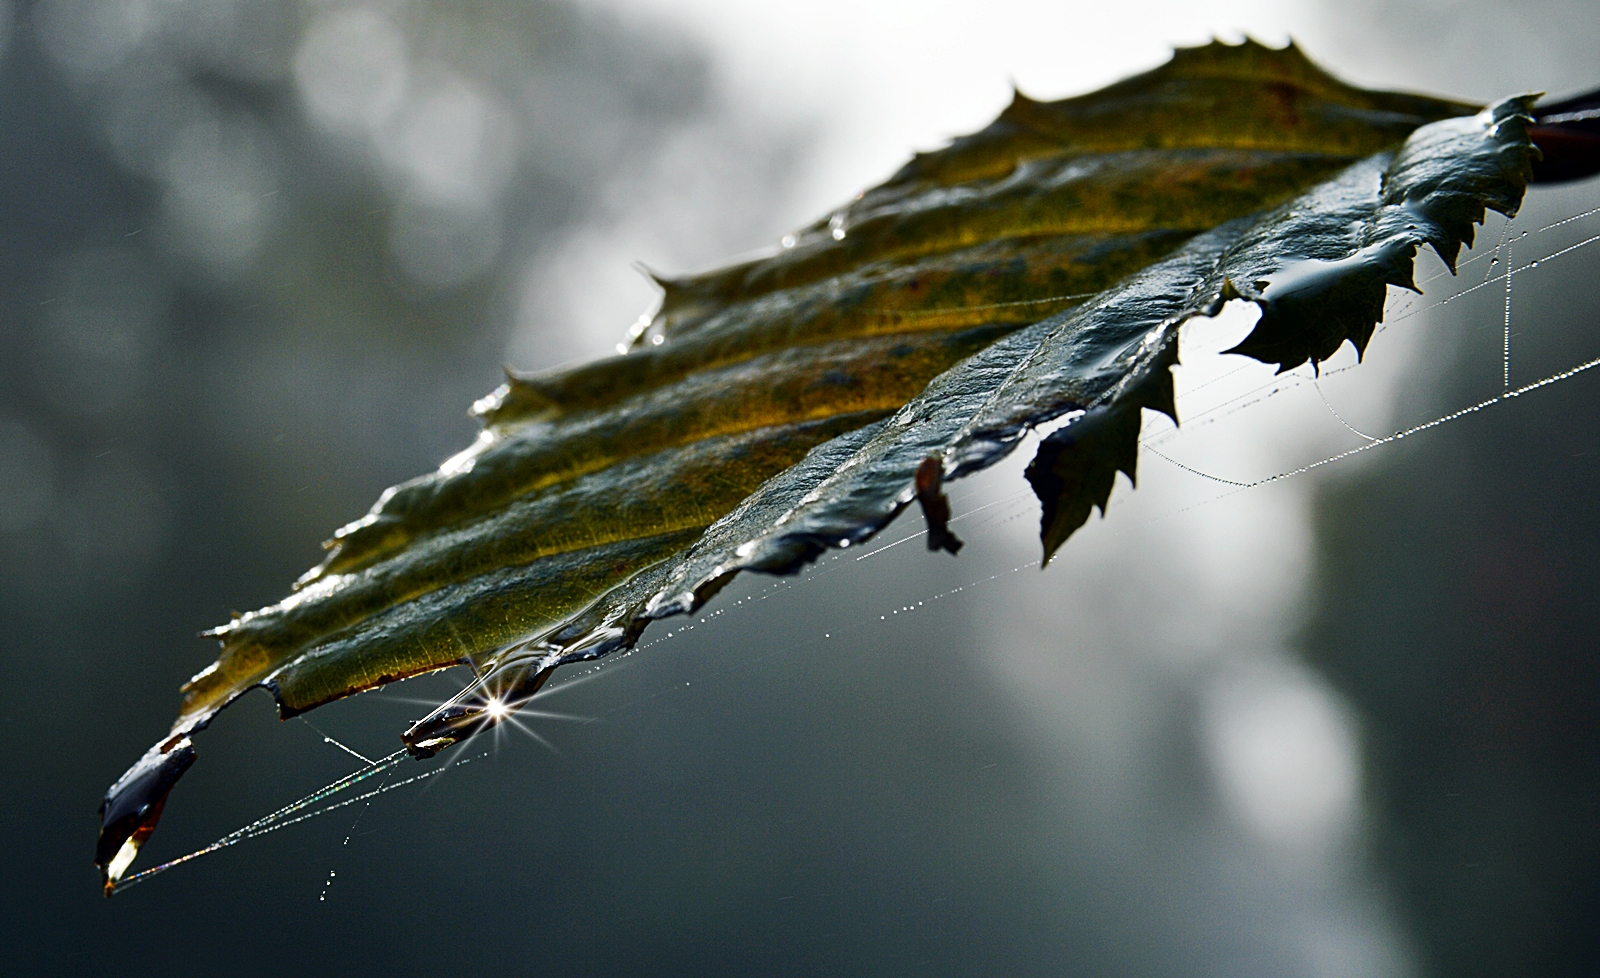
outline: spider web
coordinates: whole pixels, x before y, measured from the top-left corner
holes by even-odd
[[[1126,537],[1154,525],[1185,521],[1227,502],[1334,467],[1578,378],[1600,367],[1600,355],[1530,379],[1520,375],[1514,349],[1516,289],[1540,289],[1541,278],[1600,241],[1600,207],[1593,207],[1531,229],[1506,221],[1494,232],[1496,244],[1464,259],[1454,280],[1442,265],[1418,281],[1428,294],[1393,293],[1372,348],[1376,364],[1330,361],[1318,374],[1309,365],[1272,375],[1271,366],[1212,355],[1236,343],[1254,322],[1254,307],[1236,302],[1216,320],[1195,319],[1184,327],[1178,382],[1180,427],[1149,413],[1141,446],[1141,491],[1115,491],[1105,521],[1091,521],[1079,537]],[[665,652],[694,646],[736,617],[761,614],[767,601],[795,600],[796,592],[822,590],[840,574],[860,574],[861,563],[903,553],[927,534],[901,525],[868,544],[863,552],[833,552],[797,578],[768,579],[747,575],[703,612],[682,623],[671,619],[633,649],[560,674],[520,715],[503,725],[554,751],[533,723],[544,720],[613,721],[690,688],[675,682],[609,705],[596,716],[578,717],[541,709],[546,700]],[[1399,422],[1381,416],[1398,401],[1395,389],[1418,369],[1419,350],[1398,356],[1383,347],[1399,324],[1460,309],[1477,299],[1500,301],[1465,313],[1480,330],[1498,326],[1501,390],[1447,412]],[[341,846],[348,846],[362,817],[385,796],[486,758],[510,743],[498,727],[490,749],[459,748],[444,764],[409,774],[404,750],[374,759],[306,722],[328,748],[361,761],[359,768],[195,850],[128,876],[117,885],[119,891],[212,853],[338,812],[358,813]],[[849,646],[870,647],[874,631],[956,600],[986,595],[1009,578],[1040,566],[1038,558],[990,568],[955,585],[921,592],[917,598],[893,601],[855,619],[825,624],[817,634],[800,635],[696,674],[701,683],[730,682],[765,659]],[[952,487],[953,527],[965,535],[1031,540],[1039,506],[1018,472],[1031,451],[1024,447],[1008,463]],[[1288,466],[1262,467],[1286,454],[1281,444],[1261,451],[1259,435],[1309,427],[1312,418],[1322,418],[1322,430],[1296,430],[1296,452],[1318,452]],[[1294,411],[1292,422],[1257,421],[1269,403],[1280,412]],[[1188,480],[1152,489],[1160,465]],[[1087,540],[1073,539],[1062,556],[1093,546]],[[325,901],[337,870],[330,870],[317,899]],[[1352,422],[1352,404],[1365,413]],[[1253,425],[1257,438],[1241,438]]]

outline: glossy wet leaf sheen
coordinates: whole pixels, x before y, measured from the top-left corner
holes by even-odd
[[[551,375],[515,376],[473,408],[485,425],[478,442],[434,472],[387,491],[367,516],[335,533],[325,561],[302,577],[289,597],[213,630],[223,648],[217,662],[188,682],[173,730],[108,792],[98,858],[110,890],[156,822],[168,791],[195,757],[189,737],[242,692],[264,685],[287,716],[402,677],[469,662],[482,681],[404,734],[408,748],[424,757],[491,725],[561,665],[631,646],[651,620],[696,609],[742,570],[792,574],[828,548],[864,542],[917,500],[930,524],[929,548],[957,551],[941,484],[996,463],[1037,425],[1068,417],[1042,444],[1026,474],[1043,503],[1042,540],[1047,560],[1107,497],[1118,470],[1133,478],[1143,408],[1175,415],[1171,377],[1179,325],[1239,297],[1261,305],[1261,322],[1236,351],[1287,368],[1369,339],[1389,285],[1410,288],[1414,253],[1426,243],[1451,263],[1486,209],[1516,211],[1535,151],[1527,138],[1531,98],[1512,98],[1487,109],[1430,98],[1353,89],[1322,72],[1293,47],[1275,51],[1250,42],[1180,51],[1165,66],[1089,95],[1046,104],[1019,95],[990,127],[911,161],[897,175],[752,261],[663,284],[664,301],[652,321],[633,329],[629,353]]]

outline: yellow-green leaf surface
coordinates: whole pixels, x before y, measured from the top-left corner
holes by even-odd
[[[1249,42],[1179,51],[1167,65],[1092,94],[1047,104],[1020,96],[986,130],[914,159],[892,178],[753,261],[667,282],[659,313],[632,332],[629,353],[558,373],[513,377],[473,408],[485,425],[477,443],[433,472],[387,491],[368,515],[334,534],[325,562],[304,575],[288,598],[215,629],[222,655],[187,685],[173,730],[108,792],[98,859],[112,887],[154,825],[167,792],[195,757],[189,736],[249,688],[270,688],[285,717],[398,678],[467,662],[482,681],[405,734],[408,748],[424,757],[499,720],[501,704],[531,695],[558,666],[631,645],[651,620],[697,608],[741,569],[790,574],[826,549],[862,542],[919,499],[935,546],[955,552],[941,483],[993,464],[1042,422],[1070,419],[1045,441],[1027,475],[1043,501],[1046,558],[1107,498],[1116,470],[1132,477],[1142,408],[1174,413],[1170,375],[1179,324],[1236,297],[1258,302],[1264,315],[1238,352],[1287,366],[1328,357],[1345,339],[1364,346],[1390,285],[1409,286],[1412,257],[1425,242],[1450,262],[1488,206],[1510,214],[1520,201],[1530,159],[1525,98],[1483,110],[1451,101],[1355,89],[1325,74],[1292,46],[1278,51]]]

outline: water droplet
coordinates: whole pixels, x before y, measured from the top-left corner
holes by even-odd
[[[781,246],[786,249],[796,246],[797,240],[793,234],[787,234],[781,240]]]
[[[835,241],[842,241],[846,236],[846,231],[841,227],[832,229],[831,235]]]
[[[1537,268],[1540,263],[1537,259],[1530,264],[1530,268]]]
[[[658,334],[653,336],[651,340],[652,345],[661,345],[664,341],[664,335]]]

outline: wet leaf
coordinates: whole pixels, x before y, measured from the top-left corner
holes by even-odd
[[[630,646],[652,620],[697,609],[741,570],[792,574],[827,549],[863,543],[915,500],[928,521],[930,549],[959,550],[942,484],[996,463],[1041,424],[1067,422],[1044,440],[1027,474],[1044,507],[1041,535],[1047,560],[1108,496],[1118,470],[1133,478],[1143,409],[1175,415],[1171,376],[1179,325],[1239,297],[1262,307],[1259,325],[1235,351],[1286,367],[1327,358],[1346,340],[1362,350],[1380,316],[1388,285],[1410,288],[1413,256],[1426,243],[1451,263],[1487,207],[1514,213],[1529,176],[1529,97],[1506,100],[1486,110],[1433,98],[1358,90],[1325,74],[1292,46],[1277,51],[1250,42],[1181,51],[1165,66],[1089,95],[1046,104],[1019,95],[989,128],[913,160],[891,179],[754,260],[690,278],[664,280],[661,310],[632,332],[629,353],[551,375],[515,376],[473,408],[485,426],[475,445],[431,473],[387,491],[367,516],[334,534],[325,562],[304,575],[288,598],[215,629],[222,655],[187,685],[173,731],[109,791],[97,860],[110,890],[154,825],[168,791],[195,757],[189,737],[247,689],[269,688],[285,717],[398,678],[468,662],[480,682],[405,733],[407,748],[424,757],[490,726],[562,666]]]

